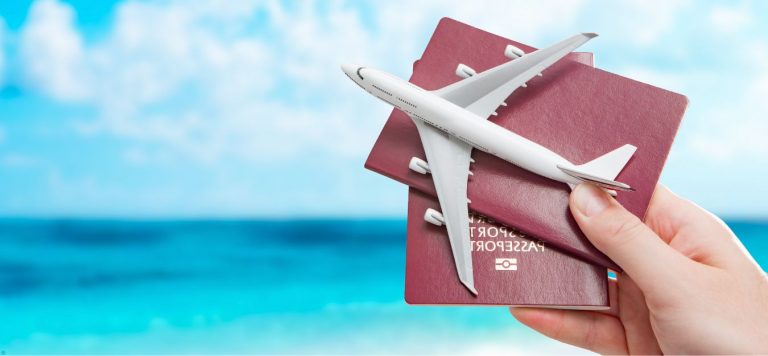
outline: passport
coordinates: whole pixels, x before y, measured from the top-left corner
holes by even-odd
[[[639,148],[616,179],[635,188],[635,192],[619,192],[617,200],[638,217],[643,217],[688,103],[685,96],[591,67],[592,55],[573,53],[543,71],[543,76],[530,79],[526,88],[517,88],[506,101],[509,106],[497,108],[498,116],[492,116],[489,120],[555,152],[577,165],[587,162],[625,144],[631,144]],[[470,210],[544,241],[551,247],[588,262],[619,271],[619,267],[590,243],[579,229],[568,208],[569,187],[565,184],[542,177],[479,150],[473,150],[472,177],[468,178],[468,194]],[[448,18],[442,18],[420,59],[415,62],[410,82],[427,90],[438,89],[461,79],[454,74],[457,64],[462,63],[480,72],[509,61],[503,54],[506,44],[512,44],[527,52],[534,51],[533,47],[501,37]],[[412,157],[426,158],[416,127],[406,113],[393,109],[366,161],[365,167],[401,182],[430,196],[437,196],[431,177],[411,171],[407,166]]]
[[[470,213],[470,234],[475,283],[478,295],[474,296],[463,286],[457,277],[454,262],[445,228],[436,226],[423,220],[424,210],[428,208],[439,209],[439,204],[436,198],[410,187],[408,202],[408,217],[406,249],[405,301],[410,304],[495,305],[506,305],[598,310],[609,308],[607,269],[571,257],[551,248],[546,242],[526,236],[513,229],[506,227],[475,213]]]

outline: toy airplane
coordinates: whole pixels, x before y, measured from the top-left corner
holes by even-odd
[[[492,154],[529,171],[566,184],[572,189],[581,182],[591,182],[615,194],[616,190],[633,190],[629,185],[614,180],[637,149],[628,144],[582,165],[577,165],[548,149],[487,120],[500,105],[506,106],[505,99],[519,87],[526,87],[526,82],[596,35],[584,32],[549,47],[526,54],[518,48],[508,44],[504,55],[512,60],[478,74],[468,66],[459,63],[455,73],[465,79],[433,91],[426,90],[382,71],[354,65],[341,65],[345,74],[366,91],[409,115],[417,127],[426,154],[427,162],[415,157],[409,162],[409,168],[421,174],[431,173],[442,212],[429,209],[425,212],[424,220],[439,226],[446,225],[459,280],[476,296],[469,233],[467,186],[472,147]]]

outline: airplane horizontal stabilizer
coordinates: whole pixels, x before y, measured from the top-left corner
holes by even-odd
[[[567,174],[582,181],[588,182],[609,190],[634,191],[632,187],[625,183],[620,182],[595,176],[588,173],[579,171],[571,168],[567,168],[559,165],[557,167],[562,171]],[[575,186],[571,186],[572,190]]]

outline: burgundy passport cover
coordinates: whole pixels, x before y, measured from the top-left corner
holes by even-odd
[[[477,296],[473,296],[458,280],[445,228],[433,225],[423,220],[423,211],[428,208],[439,209],[439,204],[436,198],[411,188],[409,192],[406,262],[405,300],[410,304],[450,304],[533,305],[541,307],[556,307],[561,306],[586,309],[606,309],[609,305],[607,271],[604,267],[598,266],[573,258],[553,249],[543,241],[527,238],[515,231],[496,224],[478,215],[470,214],[470,236],[472,243],[472,258]]]
[[[687,100],[684,96],[578,63],[566,57],[530,81],[527,88],[519,88],[505,101],[510,105],[497,108],[498,115],[490,120],[554,151],[576,164],[585,163],[625,144],[634,144],[638,149],[617,179],[634,187],[635,192],[619,192],[618,201],[637,216],[643,217],[687,105]],[[471,210],[545,241],[556,248],[592,263],[619,270],[613,262],[591,245],[579,229],[568,210],[569,189],[565,184],[544,178],[478,150],[473,150],[472,156],[476,161],[471,168],[474,174],[468,182],[468,195]],[[459,80],[454,73],[457,63],[463,63],[480,72],[508,61],[503,54],[505,46],[511,43],[528,52],[534,48],[481,30],[445,17],[439,23],[423,55],[415,64],[411,82],[428,90],[434,90]],[[432,196],[436,195],[431,177],[413,172],[407,167],[411,157],[426,158],[414,124],[406,114],[393,109],[365,164],[367,168],[397,180]]]

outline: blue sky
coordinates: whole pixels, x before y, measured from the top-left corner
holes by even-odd
[[[439,18],[448,16],[535,46],[543,46],[576,32],[593,31],[602,34],[583,49],[594,52],[600,68],[688,95],[691,103],[661,180],[680,194],[726,217],[768,217],[768,189],[763,181],[768,172],[768,100],[768,4],[761,2],[628,1],[624,2],[578,1],[545,2],[493,1],[480,6],[466,1],[314,2],[239,1],[101,2],[43,0],[0,2],[0,216],[188,217],[405,216],[406,190],[400,185],[363,169],[363,162],[389,111],[346,81],[337,64],[344,62],[366,63],[407,78],[412,61],[418,58]]]

